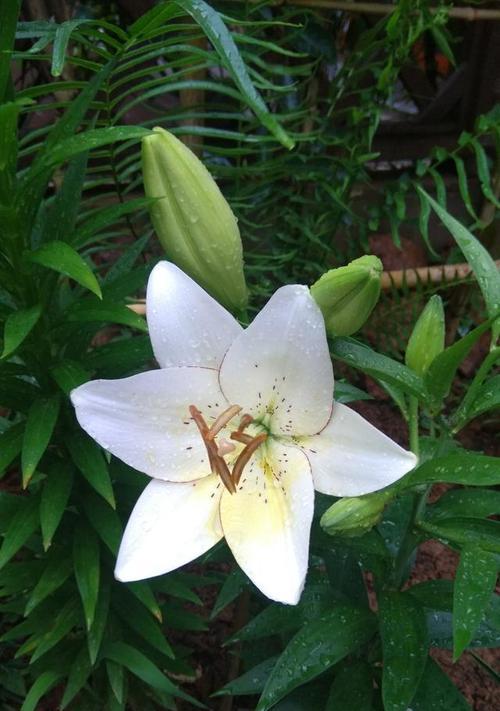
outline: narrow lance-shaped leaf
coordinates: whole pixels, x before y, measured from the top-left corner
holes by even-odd
[[[41,526],[44,549],[46,552],[51,544],[53,536],[58,527],[63,515],[72,489],[73,481],[73,469],[71,463],[61,461],[50,465],[47,471],[47,477],[43,485],[40,504],[40,522]]]
[[[285,147],[290,149],[294,147],[294,142],[281,126],[276,119],[268,110],[261,96],[253,84],[243,60],[229,31],[216,10],[202,0],[176,0],[177,4],[193,17],[203,30],[213,45],[236,84],[247,102],[261,122]]]
[[[58,418],[60,403],[59,397],[55,396],[51,398],[38,398],[32,405],[28,413],[22,447],[21,457],[23,488],[26,488],[35,470],[49,443]]]
[[[53,670],[49,670],[41,673],[37,678],[30,689],[21,707],[20,711],[36,711],[40,700],[58,681],[62,677],[62,673]]]
[[[484,614],[495,586],[498,572],[498,563],[497,556],[492,553],[487,552],[476,546],[465,546],[462,550],[455,580],[453,612],[454,660],[458,659],[471,640]]]
[[[88,653],[86,648],[82,647],[73,661],[70,670],[63,697],[60,706],[60,710],[65,709],[72,700],[85,684],[92,670],[92,666],[90,662]]]
[[[69,277],[95,294],[100,298],[102,296],[99,284],[93,272],[84,260],[74,249],[64,242],[55,240],[51,242],[46,243],[36,250],[24,254],[27,260],[40,265]]]
[[[98,538],[91,528],[80,522],[74,532],[73,545],[73,559],[75,576],[85,615],[87,630],[91,627],[94,617],[98,597],[100,574],[100,548]]]
[[[369,640],[374,631],[374,620],[370,611],[349,606],[339,605],[329,613],[305,625],[292,639],[278,660],[267,682],[257,707],[257,711],[266,711],[297,687],[318,676],[347,655]]]
[[[382,694],[385,711],[405,711],[410,707],[424,670],[427,658],[427,633],[424,613],[417,601],[399,592],[385,592],[379,597],[380,611],[380,627],[382,640],[383,660]]]
[[[32,496],[25,500],[22,504],[12,518],[5,533],[4,539],[0,551],[0,569],[3,568],[28,540],[38,527],[38,509],[39,503],[36,497]]]
[[[114,508],[115,504],[113,489],[108,469],[107,464],[98,446],[88,437],[84,433],[77,432],[67,438],[67,445],[72,459],[77,467],[93,488]]]
[[[412,711],[473,711],[455,685],[450,679],[433,660],[429,657],[419,686],[411,705]]]
[[[472,486],[486,486],[500,484],[500,462],[498,458],[469,452],[463,452],[429,460],[411,472],[402,483],[402,487],[412,486],[419,484],[440,482],[462,484]]]
[[[463,253],[474,272],[483,295],[490,318],[497,317],[500,311],[500,274],[494,260],[486,249],[472,234],[468,229],[459,222],[422,189],[418,187],[419,192],[426,198],[440,219],[450,232]],[[494,335],[493,342],[496,342],[500,329],[500,318],[493,323],[492,330]]]
[[[14,352],[22,343],[29,334],[41,316],[42,310],[41,305],[36,305],[27,309],[16,311],[9,315],[6,320],[4,330],[2,358],[5,358]]]

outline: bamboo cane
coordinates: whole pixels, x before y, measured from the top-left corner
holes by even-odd
[[[347,0],[277,0],[271,4],[278,5],[291,5],[336,10],[347,12],[364,14],[385,15],[391,14],[396,8],[395,5],[373,2],[355,2]],[[448,17],[469,21],[490,20],[496,20],[500,19],[500,10],[494,9],[467,7],[453,7],[446,10]],[[436,7],[432,7],[428,10],[434,14],[442,11],[442,8]],[[250,0],[254,4],[261,0]]]

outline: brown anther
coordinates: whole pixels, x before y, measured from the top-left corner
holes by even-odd
[[[236,441],[246,444],[248,444],[253,441],[253,437],[252,436],[240,431],[235,431],[231,433],[230,438]]]
[[[232,475],[235,486],[238,485],[244,468],[257,448],[267,439],[267,433],[263,433],[253,438],[252,441],[247,444],[238,457],[233,467]]]
[[[253,418],[250,414],[246,413],[241,417],[238,429],[239,432],[243,432],[246,428],[247,426],[253,422]]]
[[[236,485],[235,485],[228,467],[223,457],[219,455],[216,444],[213,439],[208,439],[209,429],[200,411],[193,405],[189,405],[189,411],[193,419],[199,430],[201,436],[206,448],[212,473],[219,475],[222,481],[230,493],[236,493]]]
[[[232,405],[224,411],[219,415],[211,426],[206,436],[207,440],[213,440],[220,430],[224,428],[228,422],[240,412],[242,408],[237,405]]]

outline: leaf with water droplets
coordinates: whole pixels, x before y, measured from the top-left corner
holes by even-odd
[[[429,657],[419,686],[411,705],[412,711],[471,711],[470,707],[459,691],[448,677],[434,661]]]
[[[498,570],[498,563],[497,556],[492,553],[487,552],[476,546],[465,546],[462,550],[459,565],[457,569],[454,589],[453,624],[454,647],[453,654],[455,661],[460,656],[471,640],[484,614],[496,582]]]
[[[319,675],[370,639],[374,631],[375,621],[373,614],[369,610],[347,605],[339,605],[328,613],[305,625],[291,640],[278,660],[269,678],[257,707],[257,711],[265,711],[270,708],[294,689],[304,684]]]
[[[494,317],[499,316],[500,306],[500,275],[494,260],[485,248],[466,227],[459,222],[442,207],[421,188],[417,187],[418,191],[429,203],[440,219],[450,232],[470,265],[476,277],[484,298],[489,316]],[[497,339],[500,329],[500,317],[492,325],[493,337],[493,343]]]
[[[383,659],[382,694],[385,711],[406,711],[414,697],[425,667],[428,647],[426,622],[424,612],[416,600],[407,595],[397,592],[385,592],[379,596],[380,616],[380,629],[382,641]]]
[[[464,451],[459,454],[453,454],[429,460],[411,472],[404,480],[404,487],[439,482],[462,484],[472,486],[487,486],[500,484],[500,460],[496,457],[490,457],[483,455]]]

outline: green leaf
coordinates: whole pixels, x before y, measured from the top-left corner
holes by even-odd
[[[35,711],[39,708],[38,703],[43,696],[57,683],[62,676],[60,672],[49,670],[40,674],[30,689],[21,707],[20,711]]]
[[[467,261],[474,272],[485,301],[488,313],[491,319],[499,315],[500,308],[500,275],[497,267],[492,257],[482,244],[473,236],[471,232],[444,209],[421,188],[417,187],[419,191],[428,201],[440,219],[450,232],[463,253]],[[493,325],[494,341],[496,341],[500,327],[500,320]]]
[[[69,395],[72,390],[90,379],[90,374],[78,362],[70,360],[66,360],[51,368],[50,373],[55,381],[60,387],[65,394]]]
[[[76,695],[84,686],[92,671],[92,667],[86,647],[82,647],[76,656],[72,663],[63,696],[60,705],[61,710],[65,708],[73,700]]]
[[[115,596],[113,600],[113,606],[126,625],[132,629],[137,634],[149,643],[152,647],[168,657],[174,658],[174,654],[158,622],[144,606],[128,591],[124,588],[123,592]]]
[[[86,354],[86,365],[93,370],[97,370],[102,377],[117,377],[125,375],[142,366],[154,357],[150,340],[148,336],[139,335],[131,338],[121,338],[110,343],[107,343]]]
[[[119,141],[134,139],[138,140],[152,133],[148,129],[137,126],[113,126],[105,128],[88,129],[59,142],[50,153],[44,155],[43,161],[36,169],[41,170],[47,167],[53,167],[71,158],[80,153],[84,152]]]
[[[113,693],[120,705],[123,701],[124,691],[124,667],[108,660],[106,662],[106,670],[110,686]]]
[[[453,655],[454,661],[460,656],[471,640],[484,614],[490,600],[491,594],[495,587],[498,571],[498,559],[494,554],[486,552],[475,546],[465,546],[462,550],[455,578],[453,616],[453,626],[454,646]]]
[[[442,520],[437,524],[421,521],[419,525],[422,529],[433,536],[446,542],[449,541],[464,545],[475,545],[493,553],[500,553],[500,521],[471,519],[463,517],[455,517]]]
[[[283,145],[290,150],[295,146],[294,142],[268,110],[261,96],[252,82],[244,62],[230,33],[218,12],[202,0],[176,0],[176,3],[192,16],[205,33],[223,62],[225,67],[240,90],[244,99],[252,109],[261,122],[276,138]]]
[[[82,503],[84,511],[90,523],[101,539],[113,554],[117,554],[123,531],[121,522],[115,510],[105,501],[100,497],[89,491],[83,499]]]
[[[417,599],[421,606],[427,608],[437,610],[451,611],[453,606],[453,581],[444,579],[436,579],[421,582],[413,585],[405,591],[405,594],[409,594]]]
[[[81,205],[81,197],[87,169],[88,154],[84,153],[75,157],[67,166],[62,184],[55,196],[48,209],[44,210],[40,242],[46,242],[53,240],[72,243],[74,239],[76,221]]]
[[[372,711],[373,679],[370,667],[366,662],[360,661],[355,661],[351,663],[343,665],[335,677],[324,711],[349,711],[354,708],[357,711]]]
[[[11,55],[14,45],[17,21],[21,3],[20,0],[14,0],[0,4],[0,103],[4,102],[11,79]]]
[[[66,21],[56,26],[53,47],[51,69],[51,73],[53,77],[57,77],[61,75],[63,70],[66,56],[66,52],[71,35],[74,30],[82,24],[89,22],[91,21],[83,18],[75,20]]]
[[[87,643],[89,656],[93,666],[97,659],[99,653],[106,628],[108,619],[110,600],[110,584],[104,579],[100,586],[93,622],[87,634]]]
[[[425,616],[419,604],[408,596],[398,592],[385,592],[379,596],[380,618],[380,631],[382,640],[383,660],[382,695],[385,711],[405,711],[409,707],[418,687],[426,664],[428,643]]]
[[[55,240],[44,244],[36,250],[25,253],[26,258],[30,261],[60,273],[72,279],[95,294],[100,298],[102,297],[100,286],[94,274],[90,268],[80,255],[69,245],[64,242]]]
[[[76,466],[86,479],[91,486],[115,509],[115,502],[113,490],[107,464],[99,447],[86,435],[82,433],[74,433],[65,440],[71,457]]]
[[[152,661],[141,652],[128,644],[121,642],[107,644],[103,651],[103,656],[108,659],[124,667],[147,684],[164,692],[190,699],[186,695],[182,694],[178,688],[164,675]]]
[[[32,496],[24,497],[17,510],[10,522],[5,533],[3,542],[0,551],[0,569],[3,568],[28,540],[38,527],[38,509],[39,505],[38,498]]]
[[[86,300],[79,300],[66,314],[68,321],[73,322],[91,323],[94,322],[110,322],[132,327],[147,333],[147,326],[145,320],[126,306],[110,302],[102,302]]]
[[[28,309],[17,311],[9,315],[5,322],[4,333],[3,350],[1,358],[5,358],[14,352],[29,334],[41,316],[42,308],[39,304]]]
[[[127,587],[132,593],[151,613],[161,624],[162,621],[162,613],[150,586],[145,582],[133,582],[127,584]]]
[[[29,615],[33,609],[55,591],[61,587],[71,574],[73,569],[71,558],[67,554],[67,549],[59,550],[48,556],[45,568],[32,593],[28,601],[24,612],[25,616]]]
[[[245,625],[226,640],[225,645],[235,642],[262,639],[277,634],[284,634],[295,632],[307,622],[311,621],[331,610],[332,598],[331,586],[326,583],[320,584],[308,583],[297,606],[292,607],[277,603],[272,603],[260,612]]]
[[[51,619],[46,627],[38,645],[34,653],[31,658],[31,663],[33,663],[56,645],[69,634],[72,629],[80,622],[80,617],[76,599],[72,597],[68,601],[58,613]]]
[[[374,398],[366,392],[355,386],[354,386],[347,382],[343,381],[335,381],[335,401],[342,403],[346,403],[363,400],[371,400]]]
[[[91,628],[94,618],[99,590],[100,570],[100,548],[98,539],[94,531],[81,521],[76,528],[73,539],[73,557],[75,577],[79,591],[85,615],[87,630]]]
[[[44,549],[46,552],[51,545],[54,534],[58,527],[64,513],[73,485],[73,469],[71,465],[65,462],[59,461],[51,464],[48,470],[46,479],[43,485],[40,504],[40,522],[41,526]]]
[[[274,656],[265,660],[230,682],[213,694],[214,697],[219,696],[224,696],[253,695],[261,692],[264,688],[268,678],[278,659],[278,656]]]
[[[428,396],[423,380],[408,367],[361,344],[352,339],[342,338],[334,338],[332,344],[332,355],[342,361],[373,377],[381,379],[393,385],[425,402]]]
[[[500,375],[496,375],[486,380],[479,388],[471,405],[466,411],[466,421],[470,420],[481,415],[490,410],[495,410],[500,408]]]
[[[257,711],[266,711],[295,688],[318,676],[347,655],[369,640],[374,631],[374,617],[368,610],[356,608],[346,605],[339,605],[329,613],[305,625],[291,640],[279,658],[270,676],[257,706]]]
[[[462,695],[453,683],[435,662],[429,657],[419,686],[412,702],[411,707],[413,711],[472,711],[470,707]]]
[[[447,517],[464,516],[470,518],[485,518],[494,515],[500,514],[500,491],[496,491],[491,489],[465,489],[453,489],[444,493],[437,502],[427,508],[424,516],[434,522]]]
[[[0,475],[3,475],[5,471],[16,457],[20,454],[24,437],[24,423],[18,423],[10,427],[4,432],[0,434]]]
[[[211,619],[213,619],[242,593],[244,589],[249,586],[249,581],[246,575],[238,568],[234,568],[225,579],[220,589],[212,610],[210,616]]]
[[[419,484],[441,482],[467,485],[472,486],[487,486],[500,484],[500,460],[495,457],[490,457],[465,451],[458,454],[454,454],[429,460],[412,471],[404,481],[404,486],[413,486]]]
[[[21,456],[21,461],[23,484],[23,488],[26,488],[40,460],[48,446],[58,418],[60,405],[60,401],[58,395],[50,398],[40,398],[34,401],[29,410],[24,435]]]
[[[491,326],[492,321],[490,319],[473,330],[454,344],[443,351],[434,359],[425,375],[424,381],[428,390],[431,395],[433,408],[437,408],[443,399],[448,395],[453,379],[458,368],[482,334],[486,332]]]

